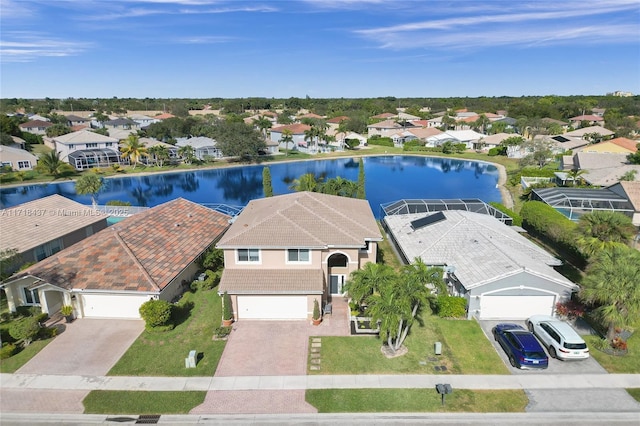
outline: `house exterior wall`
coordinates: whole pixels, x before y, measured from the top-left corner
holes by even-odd
[[[159,298],[166,301],[171,302],[173,301],[183,294],[185,290],[187,290],[194,279],[200,270],[200,267],[197,261],[194,261],[171,281],[161,292]]]
[[[22,152],[10,152],[7,150],[2,150],[0,153],[0,162],[2,165],[9,164],[13,171],[18,171],[33,170],[37,163],[37,157],[34,155],[26,151]],[[25,164],[26,161],[29,164]]]
[[[541,277],[524,272],[508,277],[496,280],[492,282],[470,290],[464,295],[468,303],[468,319],[478,315],[480,308],[480,298],[484,295],[492,294],[495,295],[499,294],[505,296],[528,296],[555,295],[558,302],[570,299],[572,293],[571,289],[562,285]]]
[[[90,143],[68,144],[61,143],[54,140],[55,147],[54,145],[53,149],[60,152],[60,158],[64,161],[68,161],[68,157],[70,153],[80,150],[89,149],[103,149],[107,148],[118,152],[119,148],[117,142],[95,142],[96,146],[91,146]]]

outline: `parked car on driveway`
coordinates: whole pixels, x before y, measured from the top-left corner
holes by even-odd
[[[522,369],[546,369],[548,366],[548,358],[544,350],[533,334],[525,329],[521,325],[506,323],[500,323],[495,326],[492,331],[495,339],[501,346],[508,357],[510,364],[515,367]]]
[[[547,348],[551,357],[563,360],[579,360],[589,358],[589,350],[585,342],[570,325],[554,317],[546,315],[534,315],[526,321],[528,329],[537,336],[540,340]]]

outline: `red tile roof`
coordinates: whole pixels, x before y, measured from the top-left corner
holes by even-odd
[[[622,137],[618,137],[618,138],[611,139],[609,142],[619,146],[626,149],[630,150],[634,153],[638,151],[637,145],[640,144],[640,140],[633,140],[626,138]]]
[[[309,125],[298,123],[294,124],[293,124],[276,127],[271,129],[271,133],[281,133],[286,129],[287,129],[291,130],[292,134],[304,134],[305,131],[311,129]]]
[[[181,272],[195,260],[225,232],[229,225],[230,217],[184,199],[179,198],[128,218],[26,269],[15,276],[17,278],[28,275],[33,276],[53,285],[68,289],[84,289],[121,291],[160,292]]]
[[[396,117],[396,114],[390,113],[383,113],[371,117],[371,118],[378,119],[387,119],[392,117]]]
[[[328,123],[338,124],[342,122],[342,121],[349,120],[349,117],[347,116],[339,116],[327,120],[327,124]]]
[[[317,114],[313,113],[307,113],[297,117],[300,118],[315,118],[319,119],[323,118],[323,117]]]
[[[603,117],[595,115],[582,115],[570,118],[571,121],[604,121]]]
[[[53,125],[53,123],[45,121],[39,120],[33,120],[20,124],[19,127],[22,128],[45,127],[49,127]]]
[[[175,116],[169,113],[165,113],[152,117],[156,119],[162,120],[170,118],[174,118]]]

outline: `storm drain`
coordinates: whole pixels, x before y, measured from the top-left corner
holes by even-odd
[[[161,416],[159,415],[139,415],[138,419],[136,420],[135,424],[157,424]]]

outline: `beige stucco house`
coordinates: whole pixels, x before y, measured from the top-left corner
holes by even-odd
[[[3,166],[8,166],[15,171],[24,171],[33,170],[37,164],[37,157],[31,153],[23,149],[2,145],[0,145],[0,164]]]
[[[274,320],[303,320],[311,317],[315,300],[323,304],[344,293],[343,286],[350,273],[361,268],[366,262],[376,262],[377,243],[382,240],[382,235],[367,201],[310,192],[300,192],[251,201],[237,217],[227,232],[218,243],[216,247],[223,249],[225,267],[219,290],[230,293],[235,319]]]

